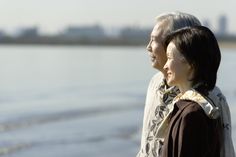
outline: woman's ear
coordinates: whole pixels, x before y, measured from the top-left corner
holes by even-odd
[[[188,64],[190,63],[187,64],[188,68],[189,71],[193,71],[194,69],[194,68],[193,64]]]
[[[187,67],[189,75],[188,74],[189,78],[187,79],[192,80],[193,80],[195,72],[194,67],[194,65],[192,64],[187,64]]]

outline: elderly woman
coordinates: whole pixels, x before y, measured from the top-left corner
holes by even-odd
[[[221,150],[223,143],[222,124],[219,115],[218,108],[211,104],[206,100],[209,91],[211,91],[215,86],[217,77],[217,73],[221,58],[220,50],[216,39],[213,33],[208,28],[201,26],[195,26],[197,27],[186,28],[173,32],[166,37],[165,44],[167,59],[164,69],[167,73],[166,78],[168,85],[173,86],[177,86],[181,93],[173,100],[174,106],[171,113],[167,117],[168,123],[168,127],[161,155],[163,157],[220,157]]]

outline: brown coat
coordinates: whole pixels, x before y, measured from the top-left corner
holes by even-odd
[[[168,131],[164,144],[161,157],[220,157],[220,141],[221,141],[219,125],[219,120],[209,119],[206,115],[201,107],[195,102],[187,100],[179,100],[174,106]]]

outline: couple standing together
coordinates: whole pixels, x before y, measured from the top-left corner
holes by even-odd
[[[144,113],[142,136],[140,150],[136,157],[235,157],[234,149],[231,136],[231,120],[229,108],[225,98],[218,87],[215,86],[217,77],[217,73],[221,59],[221,53],[216,39],[213,33],[207,28],[202,26],[198,19],[192,15],[178,12],[159,15],[157,18],[156,24],[153,29],[147,49],[152,61],[152,66],[160,71],[151,80],[148,88]]]

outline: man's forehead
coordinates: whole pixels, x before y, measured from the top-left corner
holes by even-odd
[[[164,27],[162,23],[157,23],[154,27],[152,31],[151,36],[161,36],[163,33],[165,28]]]

